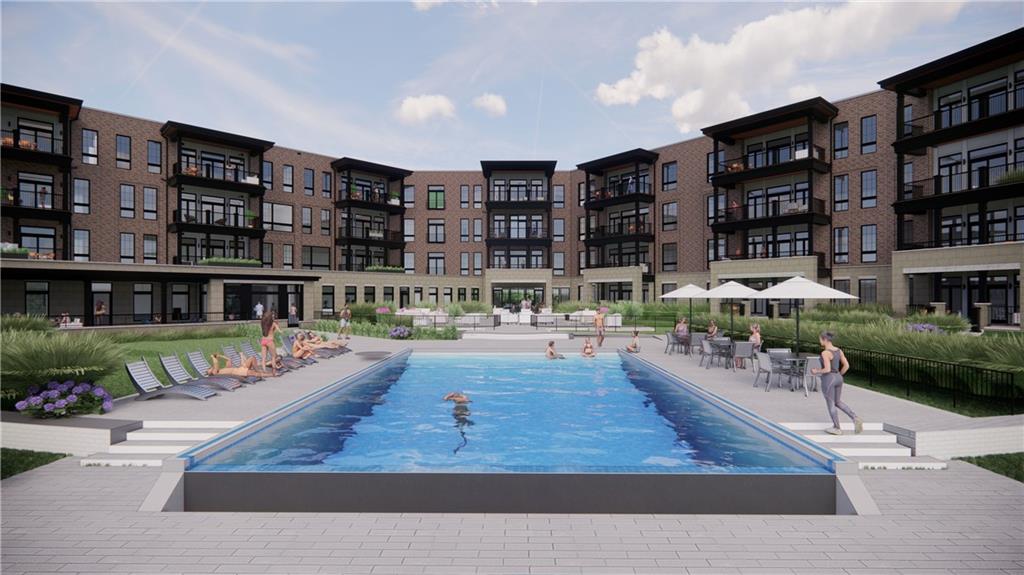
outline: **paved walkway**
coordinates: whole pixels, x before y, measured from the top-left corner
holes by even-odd
[[[1024,485],[958,461],[944,471],[864,471],[861,476],[882,512],[879,516],[464,515],[431,514],[146,513],[137,510],[161,471],[157,469],[82,467],[72,458],[2,481],[0,567],[3,573],[440,573],[811,573],[1024,573]],[[121,418],[223,419],[252,417],[369,363],[350,355],[207,402],[166,400],[123,404],[111,415]],[[751,388],[749,373],[698,370],[688,358],[661,356],[661,347],[645,342],[644,355],[684,376],[771,418],[823,418],[821,397]],[[898,416],[913,421],[945,413],[852,387],[847,400],[875,420]],[[411,342],[416,349],[438,351],[494,350],[493,342]],[[352,346],[360,351],[402,348],[406,343],[356,339]],[[535,342],[502,343],[505,351],[537,351]]]

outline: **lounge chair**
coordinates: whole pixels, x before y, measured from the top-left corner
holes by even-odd
[[[260,353],[256,352],[251,342],[247,341],[240,342],[239,348],[240,352],[246,356],[254,358],[262,362],[263,358]],[[294,369],[305,365],[295,360],[288,362],[283,357],[281,361],[283,366],[279,371],[290,371]]]
[[[160,354],[160,361],[164,370],[175,384],[188,384],[201,385],[205,387],[212,387],[226,391],[233,391],[241,387],[242,383],[236,379],[220,376],[203,376],[198,378],[194,377],[187,371],[177,355],[164,356]]]
[[[282,338],[285,345],[282,347],[277,348],[279,353],[284,359],[291,359],[295,361],[300,362],[306,365],[310,365],[318,363],[318,361],[311,357],[301,359],[295,358],[291,351],[294,347],[295,337],[283,333]]]
[[[196,351],[187,353],[187,357],[194,370],[201,374],[206,374],[213,368],[207,360],[205,355],[200,351]],[[216,377],[227,377],[235,379],[243,383],[251,384],[262,380],[263,378],[252,376],[242,376],[221,374]]]
[[[158,380],[143,357],[137,362],[125,362],[125,366],[132,384],[139,393],[135,401],[147,400],[168,395],[179,395],[201,400],[205,400],[219,394],[212,388],[189,384],[165,386]]]
[[[343,355],[352,351],[344,347],[342,348],[321,348],[322,351],[325,351],[336,357],[336,356]],[[311,338],[312,335],[316,335],[312,331],[306,330],[301,330],[307,340]],[[320,338],[326,341],[330,340],[332,336],[328,335],[324,338]]]
[[[338,354],[333,353],[329,350],[321,349],[314,349],[312,350],[315,356],[322,359],[327,359],[338,356]],[[288,346],[289,349],[293,349],[296,338],[293,334],[289,336],[287,336]]]

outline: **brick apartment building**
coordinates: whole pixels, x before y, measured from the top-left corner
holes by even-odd
[[[562,300],[650,300],[683,284],[713,285],[733,279],[760,289],[798,274],[902,311],[926,306],[969,316],[976,323],[1019,324],[1024,236],[1024,28],[880,81],[881,90],[837,101],[814,98],[704,128],[700,137],[658,148],[625,150],[559,170],[556,161],[486,160],[468,171],[413,171],[349,157],[337,158],[277,146],[269,141],[175,121],[157,122],[85,107],[81,100],[8,85],[2,86],[2,241],[28,249],[3,253],[2,313],[69,314],[91,324],[247,319],[256,302],[282,310],[294,304],[305,319],[334,313],[343,302],[443,303],[470,299],[511,306],[526,297],[548,304]],[[785,301],[774,307],[757,302],[746,313],[787,315]],[[256,267],[231,266],[232,260],[257,260]]]

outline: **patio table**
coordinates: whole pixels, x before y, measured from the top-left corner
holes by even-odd
[[[709,342],[712,347],[715,354],[727,360],[723,365],[724,368],[729,369],[729,362],[734,361],[733,358],[734,345],[732,340],[728,338],[714,338],[709,340]]]

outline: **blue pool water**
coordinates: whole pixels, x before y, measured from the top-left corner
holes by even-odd
[[[641,473],[828,473],[828,463],[786,444],[658,372],[610,354],[589,360],[577,357],[551,362],[538,355],[453,355],[413,353],[410,357],[344,386],[276,422],[193,462],[190,471],[436,472],[618,472]],[[460,391],[471,397],[468,406],[458,407],[441,399],[450,391]]]

